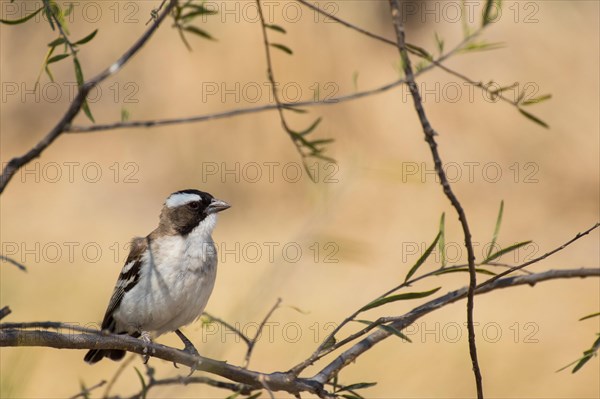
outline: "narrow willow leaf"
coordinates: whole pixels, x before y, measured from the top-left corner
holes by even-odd
[[[336,391],[336,393],[346,391],[350,391],[355,390],[368,388],[376,385],[378,383],[374,382],[370,383],[365,382],[361,382],[363,383],[357,383],[346,386],[340,387],[341,388]]]
[[[10,20],[0,19],[0,23],[2,23],[10,25],[15,25],[23,23],[27,21],[32,18],[45,8],[43,7],[42,7],[35,11],[31,14],[23,18],[15,20]]]
[[[528,112],[527,112],[520,108],[518,108],[519,112],[527,118],[537,124],[545,128],[549,128],[549,125],[545,122],[544,121]]]
[[[301,314],[306,315],[310,314],[310,311],[306,311],[296,306],[290,305],[287,306],[287,307],[292,309]]]
[[[319,145],[323,145],[331,143],[335,141],[335,139],[331,138],[327,139],[320,139],[312,141],[311,142],[312,145],[315,146]]]
[[[293,51],[288,47],[284,45],[277,43],[270,43],[270,47],[271,46],[280,50],[290,55],[293,55]]]
[[[59,61],[70,56],[70,54],[61,54],[52,57],[48,59],[47,64],[51,64]]]
[[[590,349],[585,351],[583,356],[572,370],[572,373],[575,373],[585,365],[594,355],[598,350],[600,347],[600,336],[594,343]]]
[[[541,103],[541,102],[546,101],[552,98],[552,96],[551,94],[547,94],[545,95],[544,95],[528,100],[522,102],[521,105],[525,106],[530,105]]]
[[[439,275],[458,272],[467,272],[468,274],[469,270],[467,266],[463,268],[441,269],[439,271],[435,272],[435,275]],[[494,276],[497,274],[486,269],[480,268],[475,268],[476,273],[479,273]]]
[[[55,47],[62,44],[66,42],[64,38],[62,37],[60,37],[56,39],[49,43],[48,42],[48,47]]]
[[[485,6],[483,15],[482,26],[484,27],[489,24],[494,17],[491,14],[494,0],[487,0]]]
[[[486,258],[489,258],[491,255],[497,240],[502,220],[503,215],[504,203],[502,199],[501,202],[495,226],[490,246],[486,255]]]
[[[278,25],[274,24],[265,24],[265,27],[272,30],[285,34],[287,33],[285,29],[282,27]]]
[[[318,126],[321,123],[322,119],[323,118],[319,117],[306,129],[297,133],[301,136],[305,136],[313,132]]]
[[[197,27],[193,26],[186,26],[182,29],[188,32],[192,33],[207,39],[210,40],[216,41],[216,39],[207,32]]]
[[[47,75],[51,82],[54,82],[54,78],[50,70],[47,65],[46,65],[44,69]],[[37,85],[37,82],[36,83]]]
[[[595,317],[600,316],[600,312],[596,312],[598,313],[594,313],[583,317],[578,320],[581,321]]]
[[[361,308],[359,312],[361,312],[381,306],[388,303],[397,301],[404,300],[416,299],[426,297],[438,291],[442,287],[438,287],[429,291],[408,293],[388,296],[388,297],[381,298],[374,301]]]
[[[238,392],[236,392],[232,394],[225,399],[235,399],[241,394]]]
[[[359,73],[358,71],[354,71],[352,76],[353,86],[355,91],[358,91],[358,85]]]
[[[410,343],[412,343],[412,341],[404,334],[399,330],[391,326],[387,325],[378,325],[377,327],[398,337]],[[374,323],[372,321],[364,320],[355,320],[353,321],[359,322],[363,324],[370,325]]]
[[[76,45],[79,45],[84,44],[92,40],[96,35],[98,31],[98,29],[95,30],[85,37],[74,43],[72,44]]]
[[[130,114],[128,110],[124,108],[122,108],[121,111],[121,122],[125,122],[129,120]]]
[[[489,256],[482,262],[484,264],[489,262],[505,254],[513,251],[519,248],[529,244],[533,241],[530,240],[529,241],[521,242],[500,250]]]
[[[218,11],[214,9],[210,9],[201,4],[188,4],[187,3],[186,8],[191,8],[203,14],[209,15],[213,15],[218,14]]]
[[[410,277],[411,277],[426,260],[430,255],[435,247],[435,246],[440,238],[441,234],[439,231],[433,242],[426,250],[417,261],[411,268],[407,274],[404,281],[408,281]]]
[[[82,87],[84,83],[84,79],[82,70],[81,66],[77,57],[73,57],[76,78],[77,84],[78,82],[78,87]],[[87,117],[94,123],[95,123],[95,121],[92,114],[86,99],[85,99],[82,105],[82,109]]]
[[[498,42],[494,43],[480,42],[473,42],[464,46],[460,51],[460,52],[464,53],[468,52],[487,51],[499,49],[505,47],[504,43]]]
[[[356,394],[348,393],[343,393],[338,395],[346,399],[364,399],[364,397]]]
[[[182,20],[189,21],[198,16],[203,15],[213,15],[219,13],[215,10],[209,10],[205,8],[201,8],[203,9],[197,9],[194,11],[192,11],[183,15],[178,19]]]
[[[441,261],[441,266],[443,269],[446,265],[445,240],[445,213],[442,213],[440,220],[439,232],[440,236],[438,242],[438,249],[440,253]]]
[[[72,12],[74,8],[74,3],[69,3],[69,5],[67,9],[64,13],[64,16],[69,16]]]
[[[435,31],[435,38],[437,47],[439,54],[443,54],[444,48],[444,41]]]
[[[421,47],[410,44],[407,43],[406,46],[411,52],[431,61],[433,58],[431,54]]]

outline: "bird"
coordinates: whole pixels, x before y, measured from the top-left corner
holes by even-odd
[[[184,343],[186,352],[198,355],[197,350],[179,329],[196,320],[203,312],[214,287],[217,270],[217,253],[212,237],[218,213],[231,207],[227,202],[217,199],[208,193],[194,189],[185,189],[173,193],[166,199],[160,214],[158,227],[145,237],[137,237],[132,240],[129,254],[116,283],[100,328],[110,333],[125,334],[141,339],[147,343],[151,342],[151,334],[158,336],[168,332],[175,332]],[[84,357],[85,363],[94,364],[106,357],[116,361],[125,357],[125,351],[118,349],[91,349]],[[144,354],[144,362],[148,362],[148,355]]]

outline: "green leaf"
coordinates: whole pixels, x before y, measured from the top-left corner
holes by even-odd
[[[435,31],[435,38],[437,47],[439,54],[443,54],[444,48],[444,41]]]
[[[297,133],[301,136],[305,136],[309,134],[315,130],[321,122],[322,121],[322,117],[319,117],[306,129]],[[286,109],[288,109],[287,106]]]
[[[69,5],[67,9],[64,13],[63,15],[65,16],[69,16],[72,12],[74,8],[74,3],[69,3]]]
[[[282,44],[276,43],[270,43],[270,47],[271,46],[280,50],[290,55],[293,55],[293,51],[288,47]]]
[[[493,236],[486,256],[488,259],[491,255],[497,240],[498,235],[500,228],[503,215],[504,203],[502,199],[501,201],[500,208],[498,214],[495,227],[494,229]]]
[[[62,44],[66,42],[66,40],[62,37],[60,37],[56,39],[49,43],[48,42],[48,47],[55,47]]]
[[[265,24],[265,27],[272,30],[285,34],[287,33],[285,29],[282,27],[278,25],[274,24]]]
[[[27,21],[32,18],[45,8],[43,7],[42,7],[37,10],[31,14],[23,18],[22,18],[15,20],[10,20],[0,19],[0,23],[2,23],[10,25],[15,25],[23,23]]]
[[[442,213],[440,220],[439,231],[440,236],[438,242],[438,249],[440,253],[441,259],[441,266],[443,269],[446,265],[445,241],[445,213]]]
[[[331,138],[327,139],[321,139],[315,140],[310,142],[310,144],[314,146],[323,145],[331,143],[335,141],[335,139]]]
[[[498,42],[494,43],[482,42],[472,42],[464,46],[460,51],[460,52],[464,53],[468,52],[487,51],[499,49],[504,47],[504,43]]]
[[[121,111],[121,122],[125,122],[129,120],[130,114],[128,110],[124,108],[122,108]]]
[[[539,118],[535,116],[528,112],[527,112],[520,108],[518,108],[519,112],[527,118],[534,122],[535,123],[545,128],[549,128],[549,125],[543,121]]]
[[[461,267],[463,268],[442,269],[438,270],[440,271],[435,272],[435,275],[439,275],[458,272],[467,272],[468,274],[469,270],[468,267]],[[476,273],[479,273],[494,276],[497,274],[486,269],[480,268],[475,268]]]
[[[585,351],[583,356],[572,370],[572,373],[575,373],[585,365],[594,355],[598,350],[600,347],[600,336],[594,343],[590,349]]]
[[[489,255],[481,264],[485,264],[505,254],[513,251],[523,246],[530,244],[532,242],[531,240],[523,242],[517,243],[506,248],[500,250],[491,255]]]
[[[197,27],[193,26],[187,26],[183,27],[183,30],[195,34],[206,39],[216,41],[216,39],[207,32]]]
[[[378,325],[377,327],[398,337],[411,343],[413,342],[404,334],[399,330],[391,326],[387,325]],[[370,325],[374,323],[372,321],[364,320],[352,320],[363,324]]]
[[[345,391],[350,391],[355,390],[368,388],[376,385],[378,383],[374,382],[370,383],[364,382],[363,383],[359,383],[353,384],[346,386],[341,387],[335,392],[337,393]]]
[[[438,232],[438,233],[431,245],[430,245],[417,261],[411,268],[407,274],[404,281],[408,281],[409,279],[418,269],[426,260],[430,255],[441,236],[441,232]]]
[[[226,399],[235,399],[241,394],[238,392],[236,392],[232,394],[227,397]]]
[[[527,100],[522,102],[521,105],[525,106],[530,105],[541,103],[541,102],[546,101],[552,98],[552,96],[551,94],[547,94],[545,95],[544,95]]]
[[[358,91],[358,85],[359,73],[358,71],[354,71],[352,76],[353,86],[355,91]]]
[[[92,40],[96,35],[98,31],[98,29],[95,30],[85,37],[74,43],[72,44],[75,45],[79,45],[84,44]]]
[[[356,394],[348,393],[345,393],[338,395],[346,399],[363,399],[365,398],[361,396]]]
[[[51,64],[59,61],[70,56],[70,54],[61,54],[52,57],[45,63],[47,64]]]
[[[600,312],[596,312],[598,313],[594,313],[583,317],[578,320],[581,321],[595,317],[600,316]]]
[[[484,27],[490,23],[493,17],[492,18],[491,13],[493,6],[493,1],[495,0],[487,0],[485,6],[483,15],[482,26]]]
[[[406,46],[408,50],[412,53],[417,55],[430,61],[434,59],[433,58],[431,54],[424,49],[418,46],[417,46],[407,43]]]
[[[361,312],[375,308],[383,305],[388,303],[397,301],[404,300],[416,299],[426,297],[433,294],[438,291],[442,287],[438,287],[429,291],[408,293],[403,294],[393,295],[386,297],[380,298],[368,304],[358,311]]]
[[[82,87],[84,83],[84,79],[83,74],[81,67],[81,66],[77,57],[73,58],[74,63],[76,79],[77,82],[79,87]],[[82,105],[82,109],[87,117],[94,123],[95,123],[95,121],[92,114],[86,99],[85,99]]]

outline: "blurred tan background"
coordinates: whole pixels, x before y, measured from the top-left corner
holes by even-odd
[[[434,166],[405,87],[343,104],[310,108],[310,114],[290,115],[291,126],[299,130],[323,116],[314,138],[335,138],[327,153],[338,161],[337,167],[320,163],[318,184],[311,183],[305,173],[295,178],[301,162],[274,111],[197,124],[65,135],[11,181],[0,201],[2,252],[28,265],[27,274],[4,262],[0,268],[0,306],[9,305],[14,312],[5,321],[60,321],[91,325],[100,321],[132,236],[148,234],[155,226],[162,202],[170,192],[197,187],[233,204],[221,215],[214,237],[221,249],[219,279],[207,310],[250,333],[279,296],[284,301],[252,357],[251,368],[263,371],[286,370],[307,357],[335,323],[401,280],[435,234],[441,213],[446,212],[448,256],[457,263],[466,261],[459,222],[430,171]],[[595,223],[599,216],[599,3],[594,1],[505,2],[501,17],[481,37],[487,41],[505,43],[501,50],[454,56],[445,64],[477,80],[508,85],[517,82],[533,96],[551,92],[553,99],[528,109],[551,125],[548,131],[523,118],[514,107],[484,99],[483,94],[439,70],[419,77],[429,118],[439,134],[438,141],[457,195],[467,211],[479,260],[491,236],[500,201],[506,202],[499,244],[504,247],[530,238],[534,244],[500,260],[516,265],[554,248]],[[217,39],[216,43],[188,35],[193,51],[188,52],[168,20],[122,72],[102,84],[90,106],[98,123],[118,121],[124,108],[133,120],[193,116],[270,102],[261,34],[253,2],[208,2],[222,12],[199,25]],[[593,358],[579,373],[556,372],[590,346],[600,328],[598,318],[579,323],[578,318],[599,310],[599,279],[576,279],[500,291],[477,298],[475,311],[480,359],[487,398],[599,398],[599,361]],[[271,40],[292,48],[294,56],[273,50],[275,74],[286,100],[308,100],[373,88],[398,79],[398,51],[323,19],[295,2],[270,2],[267,19],[286,28],[287,35],[270,32]],[[409,330],[412,344],[389,338],[342,371],[339,382],[379,382],[363,394],[375,398],[457,398],[475,395],[467,344],[464,301],[425,317]],[[49,42],[57,36],[40,17],[22,26],[0,26],[2,99],[0,159],[3,163],[31,148],[54,125],[72,97],[73,69],[68,59],[52,66],[56,85],[43,76],[38,97],[31,92]],[[113,375],[119,364],[105,360],[93,368],[83,363],[84,351],[26,348],[0,350],[0,396],[4,398],[64,398]],[[69,26],[77,39],[99,28],[97,37],[78,53],[87,78],[99,72],[121,55],[142,32],[155,1],[78,2]],[[434,32],[444,39],[447,50],[462,39],[462,28],[456,14],[459,1],[418,3],[407,28],[407,40],[435,52]],[[328,1],[320,6],[373,32],[393,38],[387,1]],[[204,355],[241,365],[246,347],[225,331],[203,331],[198,321],[184,330]],[[599,267],[598,231],[531,269]],[[150,397],[225,397],[229,393],[200,386],[169,386],[152,390]],[[412,288],[419,291],[441,286],[444,292],[466,285],[467,275],[453,275],[428,280]],[[1,1],[2,18],[15,19],[31,12],[39,2]],[[141,388],[131,365],[112,392],[128,395]],[[364,318],[402,314],[419,302],[389,304]],[[161,360],[150,360],[160,378],[186,373]],[[479,23],[483,3],[472,2],[473,26]],[[158,339],[162,344],[181,345],[171,333]],[[423,270],[439,267],[432,257]],[[77,116],[76,124],[89,124],[84,115]]]

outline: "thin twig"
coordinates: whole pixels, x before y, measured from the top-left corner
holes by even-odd
[[[293,135],[293,131],[289,126],[285,117],[283,105],[279,97],[278,91],[273,69],[271,54],[271,45],[268,38],[266,24],[260,0],[255,0],[257,6],[260,22],[266,61],[267,65],[267,74],[271,87],[272,94],[274,99],[282,127],[291,139],[298,153],[301,157],[303,162],[305,162],[306,155],[302,149],[302,143]]]
[[[106,380],[103,380],[93,386],[88,388],[84,387],[81,392],[71,397],[70,399],[84,398],[89,398],[89,394],[94,390],[101,387],[106,384]]]
[[[253,350],[267,322],[270,318],[274,312],[279,306],[281,302],[281,298],[278,298],[274,305],[266,315],[259,326],[254,337],[248,344],[248,348],[246,354],[243,369],[248,367]]]
[[[467,303],[467,322],[469,349],[476,386],[478,399],[483,399],[483,387],[481,371],[478,360],[474,324],[474,293],[477,283],[476,279],[475,258],[471,234],[466,215],[462,206],[452,189],[445,172],[441,158],[438,151],[435,137],[436,133],[427,118],[416,82],[406,47],[404,28],[400,11],[400,0],[389,0],[394,25],[399,49],[408,86],[412,96],[415,109],[417,113],[434,161],[435,168],[440,180],[444,192],[457,213],[463,230],[469,268],[469,283]]]
[[[107,398],[112,388],[116,382],[125,370],[133,361],[137,356],[134,354],[130,354],[119,366],[110,380],[109,380],[107,385],[102,396],[103,398]]]
[[[207,312],[202,313],[210,319],[210,320],[222,325],[226,328],[231,330],[237,335],[249,346],[251,341],[244,333],[237,328],[223,320]]]
[[[21,270],[25,272],[27,272],[27,270],[26,266],[20,263],[13,259],[3,255],[0,255],[0,260],[1,260],[5,261],[14,265]]]
[[[490,284],[499,279],[511,273],[522,269],[530,265],[538,262],[562,250],[600,226],[600,223],[596,223],[596,224],[583,232],[577,233],[575,237],[570,240],[562,245],[536,258],[526,262],[518,266],[513,267],[497,275],[478,285],[477,288],[478,289],[486,285]]]
[[[162,13],[156,20],[146,31],[120,58],[98,75],[83,83],[77,93],[66,112],[59,121],[49,133],[31,149],[21,156],[15,157],[10,160],[4,168],[0,180],[0,194],[3,192],[9,182],[17,171],[19,169],[41,155],[43,151],[51,145],[68,127],[79,112],[86,100],[86,97],[93,88],[106,79],[121,70],[124,65],[136,54],[149,39],[177,3],[177,0],[170,0],[169,4]]]

